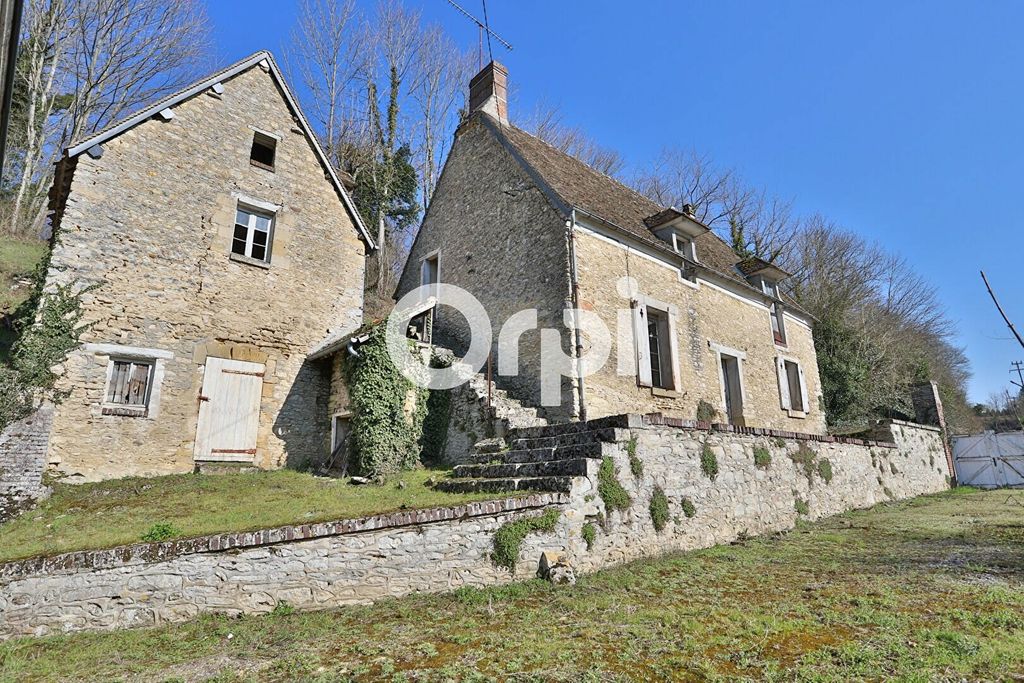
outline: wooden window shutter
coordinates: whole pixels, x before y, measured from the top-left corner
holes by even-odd
[[[668,323],[669,345],[671,360],[671,366],[672,380],[673,384],[672,389],[676,391],[681,391],[680,365],[679,364],[678,343],[676,329],[676,315],[670,312],[668,316]]]
[[[779,387],[781,406],[783,410],[791,410],[791,402],[789,388],[789,384],[785,360],[781,357],[776,358],[777,375]]]
[[[803,410],[806,414],[810,412],[810,405],[808,401],[808,392],[804,372],[802,366],[798,364],[797,366],[799,379]]]
[[[648,336],[646,308],[640,301],[634,300],[631,303],[633,314],[634,345],[636,349],[637,367],[637,381],[639,386],[646,387],[652,387],[652,378],[650,352]]]

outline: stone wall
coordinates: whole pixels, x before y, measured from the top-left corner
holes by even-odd
[[[537,308],[539,328],[564,329],[563,310],[571,306],[565,222],[477,115],[460,128],[410,254],[395,297],[401,297],[420,284],[420,263],[428,256],[437,254],[441,282],[466,289],[480,301],[490,318],[493,333],[495,381],[513,397],[539,407],[541,367],[540,330],[530,330],[522,335],[519,346],[519,376],[511,377],[498,376],[497,335],[508,318],[523,310]],[[463,356],[468,346],[468,329],[461,314],[445,306],[439,307],[434,327],[435,341]],[[566,419],[575,415],[575,394],[570,381],[563,381],[562,405],[549,411],[553,418]],[[563,335],[563,352],[570,352],[569,335]]]
[[[39,499],[48,495],[49,491],[43,482],[50,429],[53,415],[53,405],[46,402],[32,414],[7,426],[0,435],[0,522],[4,521]]]
[[[78,156],[47,282],[100,285],[83,296],[84,347],[70,355],[60,387],[71,393],[57,409],[49,452],[50,464],[74,481],[134,475],[155,475],[192,470],[199,401],[206,359],[212,356],[265,363],[255,465],[268,469],[313,458],[327,449],[330,425],[327,414],[330,368],[306,362],[305,357],[323,338],[357,328],[362,318],[364,243],[270,73],[257,66],[223,82],[224,94],[200,93],[175,106],[171,121],[149,120],[104,143],[102,157]],[[159,412],[142,418],[102,414],[108,364],[114,346],[154,350],[162,355]],[[277,206],[269,267],[232,256],[231,243],[237,203],[251,199]],[[279,136],[273,172],[249,163],[255,128]]]
[[[716,426],[712,429],[667,417],[632,415],[602,448],[633,502],[626,511],[606,511],[597,490],[600,459],[590,459],[588,476],[575,478],[571,492],[334,522],[76,553],[0,564],[0,637],[149,625],[188,619],[200,612],[263,613],[282,599],[301,609],[321,609],[418,592],[447,591],[463,585],[492,585],[533,576],[543,550],[563,555],[579,571],[587,572],[632,559],[677,550],[693,549],[792,528],[799,518],[811,519],[945,489],[949,480],[938,429],[900,422],[887,423],[878,433],[890,439],[889,443]],[[494,534],[504,523],[553,505],[564,511],[553,532],[527,536],[514,574],[495,567],[490,559]],[[656,485],[668,496],[669,522],[661,531],[655,530],[648,507]],[[712,479],[701,468],[704,449],[714,456],[718,471]],[[588,522],[598,530],[593,547],[588,549],[581,532]],[[642,476],[632,476],[630,452],[642,463]],[[694,516],[686,515],[683,499],[693,505]]]
[[[813,338],[808,324],[786,315],[786,346],[778,346],[774,341],[768,307],[747,298],[740,298],[698,277],[693,282],[681,279],[679,270],[593,233],[577,229],[575,237],[581,308],[594,311],[614,334],[610,360],[599,372],[585,378],[585,396],[588,419],[628,412],[644,413],[658,411],[678,418],[695,419],[699,401],[706,401],[719,411],[718,420],[725,421],[720,367],[715,347],[727,347],[746,355],[742,363],[743,413],[746,425],[808,433],[825,433],[825,420]],[[617,373],[617,310],[630,308],[630,300],[616,289],[620,277],[633,277],[641,294],[677,306],[676,331],[681,391],[667,391],[638,386],[635,375],[625,376]],[[809,403],[806,414],[791,413],[782,408],[775,362],[779,355],[800,362],[805,374]]]

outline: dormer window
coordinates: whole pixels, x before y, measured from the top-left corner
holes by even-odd
[[[696,246],[693,239],[687,236],[676,233],[672,236],[673,240],[674,250],[688,260],[692,262],[697,262],[696,250]]]
[[[273,172],[275,160],[277,139],[269,135],[259,132],[255,132],[251,148],[250,157],[250,161],[251,165]]]

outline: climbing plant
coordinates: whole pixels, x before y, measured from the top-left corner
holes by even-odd
[[[514,572],[519,555],[521,544],[529,533],[544,531],[553,531],[562,511],[552,508],[537,517],[526,518],[507,523],[498,529],[493,540],[493,551],[491,557],[496,566],[503,567]]]
[[[629,495],[619,482],[614,462],[610,457],[604,457],[598,472],[598,493],[604,503],[607,510],[626,510],[631,506],[632,501]]]
[[[405,377],[393,363],[388,352],[384,324],[361,330],[359,334],[368,334],[368,340],[357,348],[357,355],[346,358],[345,367],[353,414],[351,435],[352,449],[352,470],[355,474],[380,480],[400,471],[410,469],[418,464],[421,452],[424,421],[428,411],[428,391],[418,387]]]
[[[663,490],[660,486],[655,485],[650,502],[649,510],[652,521],[656,531],[660,531],[664,529],[668,522],[669,518],[669,505],[667,497]]]

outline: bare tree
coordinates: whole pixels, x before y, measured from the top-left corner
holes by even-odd
[[[350,148],[345,141],[365,140],[365,104],[360,93],[362,79],[372,58],[372,51],[366,50],[368,31],[365,21],[357,12],[354,0],[302,0],[298,14],[298,22],[291,34],[292,49],[287,56],[290,70],[297,75],[309,93],[306,109],[318,124],[317,129],[326,153],[336,167],[343,168],[343,156]]]
[[[621,173],[624,166],[624,159],[617,151],[599,145],[580,128],[564,124],[562,113],[558,107],[542,104],[526,122],[525,129],[537,137],[563,152],[578,159],[601,173],[614,177]]]
[[[415,79],[410,93],[417,106],[419,132],[416,152],[423,206],[428,206],[438,179],[440,161],[445,156],[451,135],[458,121],[458,107],[465,102],[466,84],[472,74],[473,62],[472,55],[461,51],[438,25],[427,27],[421,38]]]

